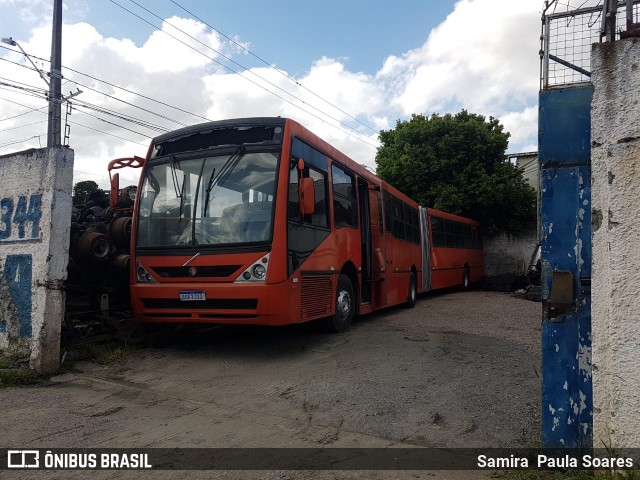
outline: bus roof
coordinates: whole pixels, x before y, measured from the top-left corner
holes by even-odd
[[[248,117],[207,122],[181,128],[155,137],[152,141],[152,145],[191,135],[198,132],[228,127],[277,126],[285,127],[289,125],[291,135],[296,135],[304,139],[313,141],[314,145],[326,155],[337,161],[361,177],[376,185],[380,186],[398,198],[418,208],[417,202],[377,176],[372,172],[340,151],[296,121],[288,118],[280,117]],[[479,226],[478,222],[449,213],[427,208],[427,213]]]
[[[464,217],[431,208],[426,208],[428,215],[436,216],[447,219],[454,220],[459,222],[464,223],[478,227],[480,226],[480,223],[474,220]]]
[[[228,119],[216,121],[206,122],[185,127],[165,133],[152,139],[153,144],[159,143],[179,137],[206,130],[226,127],[231,126],[258,126],[262,125],[279,126],[284,126],[287,119],[279,117],[251,117],[247,118]]]

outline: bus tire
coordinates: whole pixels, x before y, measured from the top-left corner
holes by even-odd
[[[327,317],[326,322],[327,330],[333,333],[341,333],[349,330],[354,316],[355,306],[355,297],[352,284],[348,276],[340,274],[338,278],[338,283],[336,291],[336,307],[334,316]]]
[[[410,272],[409,287],[407,301],[405,304],[405,308],[414,308],[416,303],[417,289],[417,285],[416,276],[414,272]]]
[[[463,278],[461,286],[462,291],[466,291],[470,290],[471,286],[470,276],[469,269],[466,265],[464,268]]]

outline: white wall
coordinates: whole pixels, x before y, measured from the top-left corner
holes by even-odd
[[[526,274],[530,260],[535,248],[537,241],[537,236],[535,230],[522,232],[520,235],[511,235],[503,232],[490,237],[483,237],[484,260],[485,266],[485,277],[489,285],[496,284],[511,283],[517,276]]]
[[[592,81],[594,85],[591,135],[593,228],[592,321],[594,412],[594,446],[602,446],[640,448],[640,197],[640,38],[594,45],[592,52]]]
[[[73,151],[67,148],[52,148],[26,151],[0,157],[0,351],[29,355],[31,367],[38,371],[45,372],[55,371],[59,364],[60,330],[64,312],[65,298],[62,283],[66,278],[72,205],[71,200],[73,176]]]

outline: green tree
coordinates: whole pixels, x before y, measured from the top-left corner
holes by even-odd
[[[467,112],[463,110],[454,116],[450,114],[426,116],[415,114],[408,121],[398,121],[395,129],[380,132],[381,145],[376,155],[377,175],[423,205],[471,218],[481,222],[485,231],[490,233],[501,229],[516,234],[521,228],[535,224],[536,206],[536,195],[534,189],[526,184],[520,169],[505,159],[509,135],[497,119]]]
[[[78,182],[74,185],[73,192],[73,206],[78,207],[82,207],[90,201],[94,197],[103,193],[96,182],[91,180],[86,180]]]

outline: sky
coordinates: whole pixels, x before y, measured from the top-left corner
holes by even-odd
[[[63,104],[63,122],[70,126],[68,143],[75,152],[74,182],[90,179],[104,187],[108,185],[107,163],[114,158],[145,155],[150,139],[166,131],[210,120],[256,116],[285,116],[295,119],[358,162],[374,170],[379,130],[393,128],[398,120],[407,120],[412,114],[455,113],[462,109],[499,119],[511,135],[508,152],[537,151],[537,105],[539,82],[540,17],[544,2],[536,0],[399,0],[394,3],[368,0],[326,0],[322,2],[234,0],[66,0],[63,9],[63,95],[82,90],[79,95],[70,99],[71,114]],[[0,49],[0,155],[46,145],[47,105],[43,90],[48,87],[17,48],[3,43]],[[50,70],[52,0],[0,0],[0,36],[14,38],[43,72]],[[128,181],[136,182],[136,172],[121,172]]]

